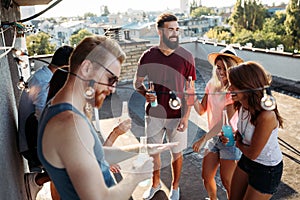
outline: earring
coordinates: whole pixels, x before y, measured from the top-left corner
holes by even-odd
[[[176,96],[176,94],[172,91],[169,92],[170,96],[169,105],[173,110],[177,110],[181,108],[181,102],[180,98]]]
[[[270,87],[266,87],[264,90],[264,95],[261,100],[261,107],[266,110],[274,110],[276,106],[276,101],[274,97],[272,96]]]
[[[84,107],[84,112],[86,116],[90,119],[92,118],[93,110],[93,106],[89,103],[87,101]]]
[[[85,89],[84,96],[86,99],[93,99],[95,96],[95,91],[93,87],[95,82],[94,80],[90,80],[89,82],[89,86]]]

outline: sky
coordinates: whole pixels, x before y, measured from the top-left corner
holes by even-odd
[[[84,0],[86,1],[80,0],[64,0],[50,10],[43,14],[41,17],[56,17],[63,16],[67,17],[74,16],[81,16],[85,13],[90,12],[96,14],[100,12],[100,6],[104,5],[108,6],[108,10],[112,13],[125,12],[130,8],[134,10],[155,11],[162,11],[170,9],[180,8],[180,0]],[[236,0],[202,0],[202,5],[209,7],[214,7],[212,6],[219,7],[230,6],[235,4]],[[267,4],[272,5],[272,3],[279,4],[282,2],[288,3],[288,0],[261,0],[263,4]],[[48,5],[42,6],[36,6],[36,13],[48,7]],[[57,0],[52,0],[51,4]],[[189,1],[192,2],[192,0]]]

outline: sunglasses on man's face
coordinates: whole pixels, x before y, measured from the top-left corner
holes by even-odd
[[[113,85],[119,81],[119,77],[117,76],[110,70],[106,67],[100,63],[96,61],[92,61],[98,64],[102,67],[113,76],[108,78],[108,82],[107,84],[99,82],[95,82],[102,85],[104,85],[114,87],[116,87]]]

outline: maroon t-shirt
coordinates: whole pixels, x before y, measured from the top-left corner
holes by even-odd
[[[138,67],[137,74],[138,77],[148,77],[148,81],[153,81],[155,90],[157,94],[157,100],[159,105],[156,107],[152,107],[148,103],[146,110],[147,115],[160,118],[181,118],[182,109],[174,110],[170,108],[169,104],[170,96],[169,91],[174,91],[179,98],[180,98],[183,103],[184,97],[183,93],[185,84],[188,76],[192,76],[194,81],[196,79],[196,75],[194,59],[191,53],[182,47],[179,46],[171,55],[167,56],[162,53],[156,45],[145,51],[141,57],[138,63]]]

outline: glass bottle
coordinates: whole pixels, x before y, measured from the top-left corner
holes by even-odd
[[[153,81],[149,81],[149,88],[148,93],[154,95],[156,97],[156,93],[154,89],[154,86]],[[155,98],[155,101],[150,102],[151,107],[157,107],[158,106],[157,99],[158,98]]]
[[[123,101],[122,104],[122,112],[121,116],[122,120],[125,120],[130,118],[129,115],[128,106],[128,102],[127,101]]]
[[[223,110],[223,124],[222,129],[224,136],[228,138],[229,140],[227,144],[226,142],[226,146],[233,146],[235,141],[234,142],[234,138],[232,128],[229,124],[228,116],[227,114],[227,110]]]
[[[147,143],[147,137],[143,136],[141,136],[140,139],[140,143],[139,152],[136,158],[133,162],[134,169],[135,168],[137,168],[144,164],[145,160],[148,158]]]

